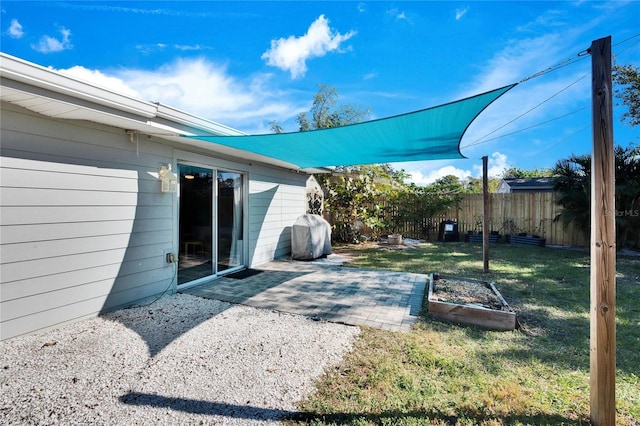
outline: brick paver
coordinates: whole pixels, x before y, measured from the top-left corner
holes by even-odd
[[[222,277],[203,284],[178,290],[182,293],[234,303],[308,316],[323,320],[353,325],[361,325],[396,331],[407,331],[418,318],[423,302],[428,276],[423,274],[361,269],[339,266],[340,256],[331,255],[326,259],[311,262],[297,261],[274,261],[259,267],[261,273],[242,279]]]

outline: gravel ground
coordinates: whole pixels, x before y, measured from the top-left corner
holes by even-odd
[[[257,425],[279,424],[281,419],[296,410],[296,403],[312,392],[315,379],[327,368],[340,362],[360,333],[357,327],[314,321],[309,318],[209,300],[187,295],[176,294],[164,297],[150,305],[122,310],[41,334],[12,339],[0,344],[0,424],[178,425],[194,424]]]

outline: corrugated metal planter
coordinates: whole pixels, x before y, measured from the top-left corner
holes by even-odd
[[[482,243],[483,241],[483,236],[482,232],[477,233],[475,232],[468,232],[465,236],[465,242],[478,243]],[[489,243],[497,243],[500,239],[500,235],[501,234],[493,232],[489,234]]]
[[[535,246],[544,247],[546,243],[546,239],[531,235],[509,235],[506,242],[515,245],[520,245]]]

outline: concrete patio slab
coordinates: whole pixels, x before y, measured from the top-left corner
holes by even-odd
[[[337,255],[331,255],[326,258],[313,261],[302,261],[286,260],[274,261],[256,268],[261,273],[240,279],[221,277],[199,285],[177,290],[182,293],[260,308],[303,315],[332,322],[371,327],[394,331],[408,331],[418,319],[422,307],[428,276],[423,274],[361,269],[341,266],[345,259]]]

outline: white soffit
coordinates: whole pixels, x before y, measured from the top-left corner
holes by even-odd
[[[38,88],[72,99],[84,101],[88,103],[110,108],[142,116],[152,117],[156,114],[156,109],[153,103],[138,100],[79,80],[65,75],[58,72],[0,52],[0,78],[7,79],[24,85],[32,90]]]

